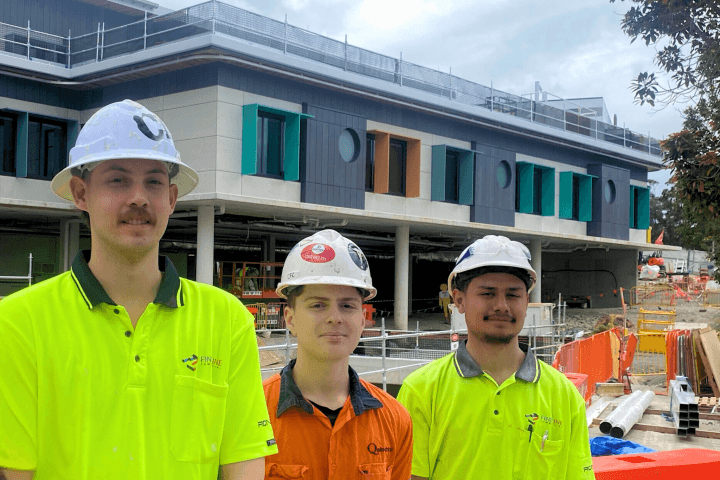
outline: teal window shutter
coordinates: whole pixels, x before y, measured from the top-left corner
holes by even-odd
[[[69,161],[69,154],[70,150],[74,147],[77,137],[79,133],[79,122],[72,120],[67,120],[67,143],[68,163]]]
[[[572,190],[573,184],[573,172],[559,172],[560,180],[559,218],[568,219],[572,219],[572,208],[573,194]]]
[[[636,228],[635,219],[635,212],[634,208],[635,200],[635,187],[631,185],[630,187],[629,206],[629,228]]]
[[[533,207],[533,183],[534,165],[526,162],[516,162],[517,187],[516,190],[518,212],[523,213],[532,213]]]
[[[475,154],[471,151],[462,151],[458,170],[459,204],[466,205],[472,205],[474,202],[474,160]]]
[[[300,142],[300,114],[288,112],[285,117],[285,141],[284,170],[283,177],[285,181],[299,181],[299,164]]]
[[[592,184],[594,176],[586,175],[579,175],[579,196],[578,194],[579,202],[579,221],[587,222],[592,221]]]
[[[636,187],[636,194],[638,195],[637,228],[640,229],[648,229],[650,224],[649,190],[650,188]]]
[[[555,216],[555,168],[543,167],[542,170],[542,181],[541,183],[542,187],[541,216]]]
[[[28,147],[29,125],[29,114],[26,112],[20,112],[17,117],[16,140],[15,154],[16,162],[16,178],[28,178]]]
[[[434,145],[432,148],[431,183],[431,201],[445,201],[445,181],[446,157],[447,149],[445,145]]]
[[[251,175],[257,173],[257,128],[258,106],[257,104],[243,106],[243,121],[242,146],[241,173]]]

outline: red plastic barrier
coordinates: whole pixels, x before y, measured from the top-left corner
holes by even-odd
[[[661,480],[665,479],[674,480],[681,478],[691,478],[706,479],[717,478],[720,467],[720,452],[712,450],[700,449],[685,449],[661,452],[600,457],[593,458],[593,466],[596,480],[638,480],[646,479]]]
[[[671,330],[666,336],[666,372],[667,370],[666,379],[666,388],[669,389],[670,381],[676,379],[677,369],[678,345],[678,337],[687,335],[689,341],[690,330]]]

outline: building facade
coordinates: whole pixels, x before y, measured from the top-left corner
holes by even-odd
[[[602,121],[596,111],[570,108],[572,101],[547,101],[539,95],[521,97],[359,48],[213,0],[174,12],[142,0],[6,0],[0,8],[0,133],[3,155],[0,183],[0,276],[27,276],[31,254],[33,283],[66,270],[78,248],[89,246],[89,234],[73,207],[53,195],[48,181],[67,164],[67,154],[87,118],[104,105],[130,97],[158,114],[169,127],[184,161],[201,174],[198,188],[179,202],[160,247],[184,276],[220,285],[228,262],[282,261],[290,248],[300,239],[321,228],[335,228],[356,242],[367,254],[379,294],[375,307],[395,313],[396,326],[406,326],[410,312],[437,304],[437,294],[461,249],[485,234],[501,234],[529,245],[540,281],[530,301],[554,301],[559,294],[590,298],[593,306],[618,306],[618,288],[635,286],[638,251],[645,249],[650,206],[647,173],[662,168],[659,146],[653,139]],[[24,286],[21,279],[0,279],[0,297]]]

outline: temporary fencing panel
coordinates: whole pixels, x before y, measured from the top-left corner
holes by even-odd
[[[638,352],[652,352],[664,354],[666,350],[665,345],[665,336],[667,331],[674,329],[676,317],[675,309],[668,311],[657,310],[659,311],[647,310],[641,308],[638,313],[638,335],[639,339]]]
[[[720,290],[705,290],[703,293],[702,302],[704,307],[720,307]]]
[[[634,287],[631,290],[631,305],[656,306],[671,306],[676,304],[676,289],[667,285],[658,285],[652,284],[650,285],[646,285]]]
[[[271,329],[281,329],[285,328],[284,313],[284,303],[268,303],[266,309],[266,328]]]
[[[624,351],[622,347],[620,328],[615,328],[586,338],[563,345],[557,353],[553,363],[553,367],[564,373],[578,373],[587,375],[587,389],[585,399],[587,400],[595,393],[595,384],[604,382],[613,377],[622,378],[623,359],[627,358],[627,348],[629,344],[634,348],[634,343],[626,342]]]
[[[696,375],[694,363],[694,359],[692,339],[690,330],[675,330],[668,332],[666,342],[666,385],[668,389],[670,385],[670,381],[675,379],[678,375],[687,377],[690,385],[694,392],[697,390],[695,379]]]

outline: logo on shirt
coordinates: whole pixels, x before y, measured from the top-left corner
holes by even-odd
[[[222,368],[222,359],[218,359],[211,356],[202,356],[198,357],[195,353],[193,355],[189,357],[182,360],[186,367],[192,371],[196,371],[199,366],[211,366],[215,368]]]
[[[373,443],[370,443],[367,447],[367,449],[370,453],[374,455],[378,455],[383,452],[388,452],[388,453],[393,451],[393,447],[380,447]]]
[[[186,358],[181,361],[186,364],[186,367],[192,371],[196,371],[196,367],[194,366],[198,363],[198,359],[197,355],[194,354],[190,357]]]
[[[531,414],[526,414],[525,417],[527,418],[530,425],[535,425],[535,422],[540,421],[545,424],[552,425],[559,427],[563,426],[561,420],[557,420],[549,416],[543,415],[539,415],[536,413]]]

